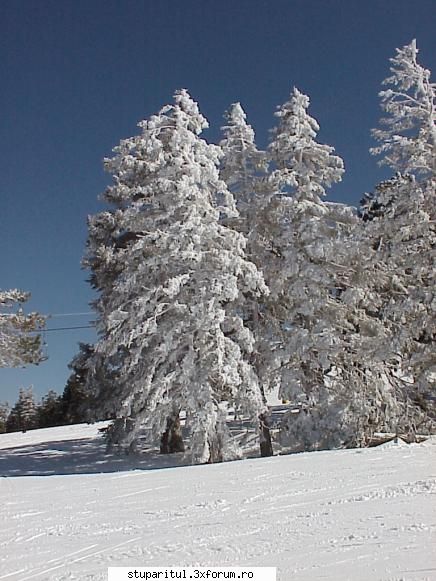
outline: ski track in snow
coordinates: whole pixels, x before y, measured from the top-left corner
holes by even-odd
[[[0,581],[45,581],[106,580],[108,566],[277,566],[279,581],[333,580],[338,581],[436,581],[436,438],[420,445],[379,447],[367,450],[330,451],[241,461],[209,466],[169,466],[176,460],[145,455],[135,462],[105,456],[96,426],[71,426],[16,434],[0,435],[0,473],[1,517],[0,540]],[[52,454],[53,448],[63,453]]]

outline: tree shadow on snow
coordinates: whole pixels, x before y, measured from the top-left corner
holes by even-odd
[[[100,437],[91,439],[76,439],[60,441],[50,441],[41,443],[18,446],[0,450],[0,477],[38,476],[107,473],[134,470],[150,470],[175,467],[189,464],[180,454],[168,455],[161,455],[155,450],[148,450],[143,453],[131,456],[121,456],[106,453],[104,439]]]
[[[0,477],[39,476],[106,473],[137,470],[153,470],[191,465],[189,459],[182,454],[161,455],[156,448],[145,447],[140,453],[132,455],[119,455],[112,453],[106,453],[105,439],[102,434],[72,439],[60,434],[57,440],[58,433],[47,434],[47,441],[32,442],[28,440],[33,431],[27,431],[21,445],[0,449]],[[245,419],[229,418],[228,425],[231,437],[245,452],[245,457],[252,458],[258,457],[258,445],[256,433],[251,423]],[[14,440],[19,442],[21,433],[16,433]]]

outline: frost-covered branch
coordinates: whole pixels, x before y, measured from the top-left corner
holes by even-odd
[[[41,336],[38,332],[44,329],[45,323],[45,318],[37,313],[25,314],[20,306],[30,298],[30,294],[16,289],[12,290],[0,291],[0,367],[19,367],[31,364],[39,364],[44,358],[42,351],[43,344]],[[12,309],[16,307],[15,312],[5,312],[6,309]]]

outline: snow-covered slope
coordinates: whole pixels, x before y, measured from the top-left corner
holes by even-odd
[[[218,465],[168,467],[174,459],[147,455],[137,462],[105,456],[97,426],[72,426],[0,436],[0,511],[0,581],[107,579],[107,566],[138,566],[223,565],[278,566],[278,580],[387,581],[436,579],[436,442],[432,440],[419,445],[389,444],[373,449],[310,453],[262,459],[251,459]]]

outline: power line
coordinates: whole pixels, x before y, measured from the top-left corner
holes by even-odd
[[[79,312],[77,313],[61,313],[51,314],[47,316],[50,318],[58,318],[74,316],[88,316],[96,314],[93,312]]]
[[[33,331],[43,334],[48,332],[59,331],[63,331],[80,329],[95,328],[95,325],[86,325],[82,326],[76,326],[66,327],[54,328],[42,329],[38,331]]]
[[[81,329],[95,328],[95,324],[91,324],[87,325],[82,325],[65,327],[51,328],[42,328],[37,330],[31,331],[31,333],[44,334],[48,332],[65,331]],[[73,316],[86,316],[93,315],[96,313],[90,312],[83,312],[79,313],[62,313],[47,315],[47,318],[59,318]],[[11,313],[2,313],[1,316],[4,317],[10,316],[11,317],[15,315]]]

